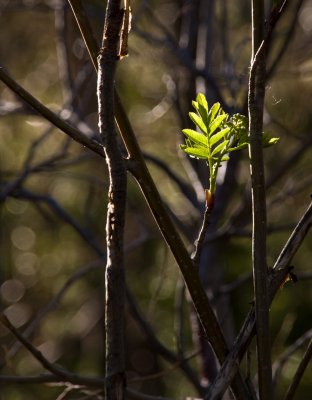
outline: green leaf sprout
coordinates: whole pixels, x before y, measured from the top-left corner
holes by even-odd
[[[219,103],[215,103],[209,110],[208,103],[204,95],[200,93],[192,104],[197,113],[190,112],[189,117],[197,127],[198,131],[191,129],[183,129],[182,131],[185,136],[185,144],[180,145],[181,149],[190,156],[199,159],[206,160],[209,170],[209,191],[206,190],[207,205],[210,200],[212,205],[216,187],[216,181],[218,169],[223,161],[229,160],[229,153],[246,148],[248,145],[248,117],[238,114],[231,116],[223,111]],[[280,138],[270,138],[266,135],[263,135],[263,146],[266,147],[276,143]]]

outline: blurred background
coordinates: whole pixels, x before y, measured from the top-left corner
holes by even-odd
[[[104,159],[73,141],[24,103],[0,82],[0,289],[1,309],[15,326],[51,361],[82,375],[104,376],[103,334],[106,198],[108,186],[107,170]],[[247,114],[248,71],[250,60],[250,1],[180,0],[132,1],[132,29],[129,39],[129,56],[119,63],[116,84],[151,173],[174,221],[191,253],[201,221],[208,176],[207,166],[201,161],[187,159],[178,148],[182,140],[181,129],[193,126],[187,115],[198,92],[204,92],[210,105],[219,100],[226,112]],[[177,398],[197,395],[209,373],[196,358],[196,347],[192,340],[193,323],[176,263],[160,234],[137,183],[129,173],[125,245],[128,294],[126,339],[127,343],[127,372],[129,385],[143,392]],[[295,0],[290,3],[275,30],[268,55],[266,97],[264,120],[265,131],[280,138],[279,144],[265,151],[268,223],[268,265],[273,266],[288,237],[310,202],[312,175],[312,124],[311,101],[312,77],[312,0]],[[96,76],[68,2],[60,0],[37,0],[12,1],[0,0],[0,65],[22,86],[49,108],[90,137],[98,138],[97,123]],[[253,295],[251,271],[251,215],[248,152],[243,150],[224,165],[219,176],[217,198],[200,271],[203,283],[215,308],[229,343],[233,341],[250,307]],[[298,283],[287,283],[277,295],[271,307],[272,349],[277,381],[275,392],[277,399],[282,398],[304,352],[304,346],[299,347],[283,365],[280,356],[302,335],[311,336],[311,278],[312,238],[309,234],[293,261]],[[0,326],[0,357],[1,375],[28,376],[42,374],[44,370],[28,351],[20,345],[4,327]],[[57,385],[7,385],[1,385],[0,400],[96,398],[97,394],[73,388],[67,392]],[[106,2],[92,0],[83,3],[95,36],[100,44]],[[312,390],[312,367],[306,371],[296,398],[307,399]],[[183,355],[196,378],[179,368],[179,358]],[[252,345],[251,352],[251,378],[255,372],[255,351]],[[245,374],[248,366],[243,360],[242,370]]]

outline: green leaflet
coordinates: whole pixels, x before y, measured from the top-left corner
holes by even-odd
[[[219,153],[223,153],[222,154],[227,150],[226,147],[227,149],[227,145],[229,141],[230,140],[226,140],[222,142],[219,145],[214,148],[211,154],[213,156],[214,156]]]
[[[194,102],[197,104],[197,108],[196,108],[200,115],[206,127],[207,126],[209,125],[208,106],[208,103],[204,95],[200,94],[197,97],[197,102]]]
[[[279,141],[280,138],[275,138],[277,137],[270,138],[267,134],[263,134],[262,139],[263,148],[264,147],[269,147],[275,144]]]
[[[196,114],[192,112],[190,112],[189,115],[190,119],[194,122],[203,133],[207,134],[207,128],[204,122],[200,116],[201,115]]]
[[[192,141],[195,143],[204,145],[206,148],[208,145],[208,141],[207,136],[204,135],[198,132],[191,129],[185,129],[181,131]]]
[[[215,103],[212,107],[208,114],[208,121],[207,125],[210,125],[211,123],[214,119],[220,108],[220,103]]]
[[[183,151],[191,156],[202,159],[207,159],[208,157],[208,150],[204,148],[190,147],[186,145],[181,145],[181,148]]]
[[[215,145],[218,141],[224,138],[230,130],[231,129],[230,127],[226,127],[212,136],[210,138],[209,142],[210,146],[211,146]]]
[[[209,127],[209,136],[211,136],[214,131],[221,126],[221,123],[228,118],[228,114],[218,115],[210,124]]]

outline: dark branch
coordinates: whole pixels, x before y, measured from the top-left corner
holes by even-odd
[[[118,144],[114,118],[114,82],[116,65],[118,58],[119,37],[123,20],[124,12],[120,7],[120,0],[109,0],[107,4],[102,46],[98,60],[98,83],[97,88],[99,116],[99,128],[105,152],[110,184],[108,196],[108,206],[106,228],[107,254],[107,260],[105,278],[105,322],[106,344],[105,368],[108,381],[105,390],[107,400],[123,399],[125,386],[125,357],[124,353],[125,317],[125,290],[123,240],[125,219],[126,195],[127,177],[125,164]]]
[[[209,394],[220,395],[225,391],[231,381],[233,375],[237,370],[242,359],[255,333],[255,307],[253,306],[245,319],[238,336],[235,341],[233,347],[222,366],[216,379],[209,389]],[[269,275],[269,292],[270,304],[273,300],[275,295],[289,274],[290,270],[289,266],[293,258],[312,225],[312,204],[311,202],[303,216],[292,233],[289,239],[280,254],[273,268],[273,272]]]

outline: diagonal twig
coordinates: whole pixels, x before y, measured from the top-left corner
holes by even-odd
[[[291,383],[289,387],[285,396],[284,400],[292,400],[295,394],[295,392],[306,369],[312,357],[312,338],[309,343],[306,351],[299,365]]]
[[[34,357],[43,367],[57,377],[65,382],[70,382],[76,384],[91,386],[98,386],[99,384],[104,385],[105,379],[89,377],[82,376],[78,375],[59,367],[54,364],[50,363],[43,355],[40,351],[35,348],[30,342],[21,335],[19,331],[15,328],[4,314],[0,314],[0,322],[15,336]]]
[[[306,236],[312,225],[312,203],[310,203],[307,209],[295,228],[281,252],[277,260],[269,277],[269,281],[268,283],[270,304],[273,300],[275,295],[288,276],[291,269],[289,266],[292,259],[300,247],[302,242]],[[244,322],[232,348],[221,368],[216,379],[209,389],[208,395],[217,395],[224,393],[236,371],[243,356],[247,350],[250,343],[255,333],[255,307],[253,305]]]
[[[274,363],[273,366],[273,382],[275,387],[277,385],[277,381],[285,364],[294,353],[303,346],[306,342],[307,341],[312,339],[312,329],[310,329],[301,336],[291,345],[284,351]]]
[[[61,118],[51,110],[45,106],[21,86],[0,66],[0,80],[3,82],[26,103],[30,106],[37,112],[57,127],[68,135],[74,140],[86,147],[92,150],[98,154],[104,157],[103,149],[100,143],[94,139],[89,138],[77,129],[67,122]]]
[[[166,347],[159,340],[156,336],[154,331],[152,327],[144,317],[138,307],[129,289],[126,291],[129,309],[129,310],[135,320],[141,328],[145,334],[148,340],[150,345],[153,349],[156,352],[160,355],[166,360],[172,364],[176,364],[179,363],[181,369],[190,382],[191,382],[198,392],[198,393],[202,393],[203,389],[194,371],[190,367],[185,360],[186,359],[179,360],[176,354],[171,351]]]

